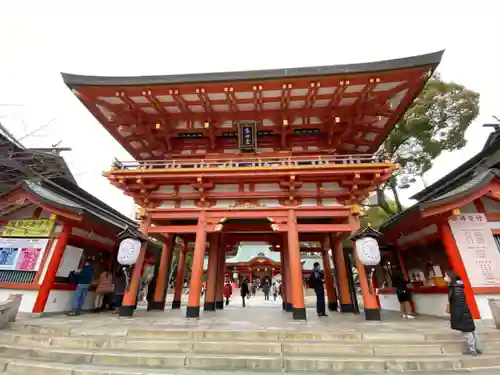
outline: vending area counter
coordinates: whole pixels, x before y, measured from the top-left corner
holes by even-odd
[[[440,286],[424,286],[420,287],[409,287],[408,289],[412,296],[412,305],[416,314],[443,317],[447,317],[446,308],[448,301],[448,288]],[[378,290],[381,309],[392,311],[400,311],[400,306],[396,294],[395,288],[382,288]]]

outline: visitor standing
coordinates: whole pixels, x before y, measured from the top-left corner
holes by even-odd
[[[398,273],[393,276],[393,286],[396,290],[396,293],[400,307],[401,314],[404,319],[415,319],[411,314],[411,295],[408,289],[408,281],[404,279],[403,275]]]
[[[79,315],[84,305],[89,288],[92,283],[93,275],[93,268],[91,263],[89,259],[87,259],[82,269],[75,271],[73,275],[76,279],[76,289],[73,296],[72,311],[67,315],[72,316]]]
[[[314,266],[313,271],[311,275],[311,283],[314,288],[316,295],[317,299],[316,303],[317,315],[321,317],[327,316],[326,311],[325,301],[324,284],[324,272],[325,271],[321,270],[319,262],[315,262],[313,266]]]
[[[273,282],[272,287],[272,292],[274,301],[278,300],[277,299],[278,291],[278,287],[277,282]]]
[[[269,300],[270,290],[270,286],[268,281],[267,279],[264,283],[263,287],[263,291],[265,298],[265,300]]]
[[[124,272],[121,267],[116,270],[114,275],[114,279],[113,281],[114,285],[113,300],[112,306],[114,309],[114,313],[118,313],[123,301],[124,296],[126,288],[126,276]]]
[[[111,273],[107,267],[101,274],[98,281],[96,289],[95,306],[95,312],[100,312],[98,311],[103,310],[106,306],[110,304],[110,297],[112,293],[114,288],[113,283],[113,278]]]
[[[475,356],[482,353],[479,344],[474,321],[466,300],[464,289],[464,284],[459,275],[453,272],[447,272],[445,276],[445,280],[449,286],[448,297],[448,307],[447,309],[450,314],[450,321],[451,329],[459,331],[463,333],[465,348],[464,354]]]

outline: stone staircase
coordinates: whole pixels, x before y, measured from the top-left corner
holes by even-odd
[[[25,322],[12,324],[0,333],[0,370],[8,374],[90,375],[204,373],[219,374],[223,371],[273,372],[277,373],[301,371],[309,373],[320,372],[350,374],[380,374],[401,372],[449,374],[480,371],[490,375],[500,373],[500,331],[493,331],[481,334],[486,353],[478,357],[462,356],[459,336],[452,333],[423,334],[415,332],[379,332],[374,325],[373,333],[357,333],[299,332],[291,330],[245,331],[158,329],[130,326],[120,330],[103,331],[88,327],[72,328],[66,325],[52,325],[30,324]]]

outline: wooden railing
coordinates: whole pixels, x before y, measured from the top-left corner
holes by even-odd
[[[207,169],[212,168],[217,169],[232,168],[290,168],[304,166],[339,165],[352,164],[369,164],[383,162],[380,158],[370,154],[357,154],[355,155],[339,155],[317,156],[267,157],[234,158],[222,159],[187,159],[165,160],[131,161],[121,161],[115,160],[112,166],[112,170],[140,170],[163,169]]]

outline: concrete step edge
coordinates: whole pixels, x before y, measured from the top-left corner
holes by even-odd
[[[341,353],[337,354],[329,354],[329,358],[319,355],[295,353],[229,353],[225,354],[213,353],[197,353],[193,352],[189,353],[181,352],[135,352],[125,351],[118,349],[114,350],[102,349],[91,350],[87,349],[73,348],[38,347],[26,345],[0,345],[0,348],[6,348],[16,350],[17,352],[28,351],[36,351],[66,354],[97,355],[112,355],[126,357],[133,355],[149,358],[160,357],[165,357],[165,358],[182,356],[186,357],[213,358],[263,358],[267,357],[271,359],[281,357],[289,359],[314,360],[330,360],[334,361],[345,360],[349,361],[353,360],[357,361],[390,360],[404,360],[409,358],[413,361],[418,360],[420,361],[429,359],[433,360],[450,359],[454,360],[465,359],[479,359],[500,358],[500,351],[496,352],[490,352],[481,356],[475,357],[471,357],[460,354],[446,354],[442,353],[430,354],[379,354],[375,357],[367,357],[365,354],[355,355]],[[0,351],[0,357],[6,352]]]

